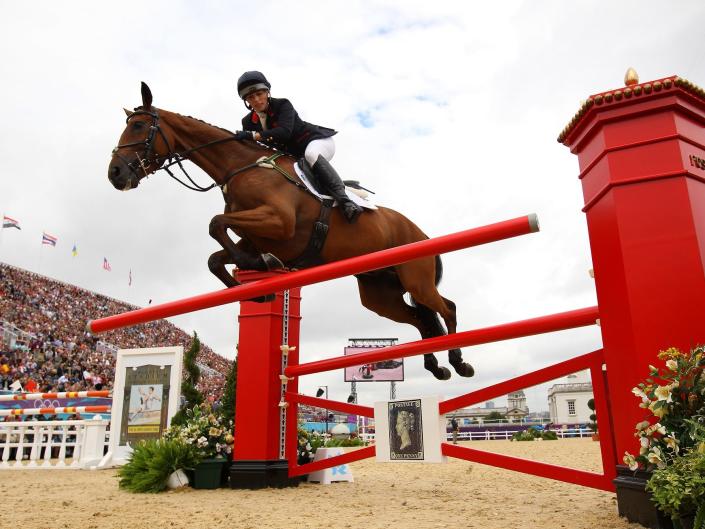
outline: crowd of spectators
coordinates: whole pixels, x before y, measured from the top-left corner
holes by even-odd
[[[105,333],[99,339],[86,331],[85,326],[88,320],[132,310],[138,307],[58,281],[14,267],[0,263],[0,324],[8,331],[0,335],[0,389],[17,389],[19,383],[24,391],[74,391],[112,388],[115,372],[115,351],[120,348],[136,348],[181,345],[187,350],[191,346],[192,337],[177,327],[163,320]],[[198,389],[212,402],[218,401],[222,396],[224,382],[231,363],[202,343],[196,362],[204,367]]]

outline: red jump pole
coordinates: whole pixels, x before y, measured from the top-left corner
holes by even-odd
[[[481,344],[585,326],[595,324],[600,315],[597,307],[590,307],[516,322],[515,322],[416,341],[348,356],[331,358],[288,367],[285,371],[286,376],[293,377],[322,372],[369,363],[373,363],[396,358],[408,357],[447,349]]]
[[[648,364],[658,365],[657,352],[672,346],[686,350],[705,341],[705,180],[705,91],[676,76],[656,81],[632,85],[591,96],[558,139],[578,156],[593,263],[605,356],[607,381],[617,455],[620,460],[626,451],[639,453],[639,443],[633,434],[636,423],[644,419],[644,412],[630,390],[649,375]],[[619,511],[633,521],[656,527],[655,510],[644,494],[644,503],[630,506],[624,498],[633,494],[635,478],[626,467],[619,466],[617,484]],[[654,513],[651,519],[644,517],[644,512]]]
[[[445,253],[531,233],[539,230],[538,220],[535,214],[530,215],[427,240],[388,249],[377,252],[261,280],[252,283],[136,310],[87,322],[87,329],[93,333],[99,333],[234,302],[241,301],[272,293],[395,265],[418,258]]]

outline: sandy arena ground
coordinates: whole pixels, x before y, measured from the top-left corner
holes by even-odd
[[[641,528],[618,517],[614,494],[453,459],[447,464],[380,464],[369,459],[351,464],[355,482],[324,485],[303,483],[297,488],[256,490],[196,490],[189,488],[157,494],[131,494],[119,490],[115,470],[93,471],[8,470],[0,472],[0,496],[5,507],[0,515],[0,528],[44,529],[169,528],[293,529],[298,528],[347,529],[390,528],[394,529],[461,528],[504,529],[521,528],[612,529]],[[601,468],[599,444],[588,439],[571,439],[547,442],[474,441],[471,447],[598,472]]]

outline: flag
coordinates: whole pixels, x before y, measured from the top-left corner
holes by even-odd
[[[78,255],[77,247],[75,243],[74,244],[72,250],[72,256],[74,257]]]
[[[103,269],[107,271],[111,271],[111,267],[107,259],[107,258],[104,257],[103,265]]]
[[[129,271],[129,275],[128,286],[131,286],[132,282],[132,277],[131,268]]]
[[[45,232],[43,232],[42,240],[42,244],[45,245],[50,245],[55,247],[58,240],[58,238],[48,234]]]
[[[3,216],[3,223],[2,228],[15,228],[19,230],[21,230],[18,221],[14,219],[7,216]]]

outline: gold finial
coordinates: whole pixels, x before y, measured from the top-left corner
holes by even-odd
[[[625,86],[629,86],[634,85],[639,83],[639,78],[637,73],[634,68],[630,67],[626,72],[624,78],[624,82]]]

